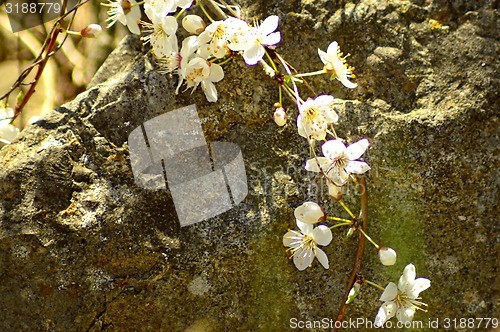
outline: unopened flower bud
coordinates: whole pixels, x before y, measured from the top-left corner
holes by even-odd
[[[278,107],[280,108],[276,108],[274,114],[274,120],[277,125],[280,126],[280,127],[285,125],[286,123],[286,115],[285,111],[283,107]]]
[[[95,38],[96,35],[102,31],[102,29],[100,25],[96,24],[90,24],[90,25],[80,31],[80,35],[85,38]]]
[[[350,227],[346,235],[346,239],[350,238],[355,232],[356,231],[356,227]]]
[[[295,209],[294,214],[295,218],[305,223],[312,224],[325,220],[326,216],[323,210],[317,203],[311,202],[305,202],[300,206]]]
[[[396,251],[389,247],[380,247],[378,253],[381,263],[386,266],[391,266],[395,264],[396,262],[397,256]]]
[[[200,16],[196,15],[187,15],[183,18],[182,23],[182,25],[189,33],[197,35],[201,33],[205,30],[206,25],[202,18]]]
[[[346,300],[346,304],[348,304],[352,303],[359,293],[359,292],[361,285],[359,282],[355,282],[348,295],[348,299]]]

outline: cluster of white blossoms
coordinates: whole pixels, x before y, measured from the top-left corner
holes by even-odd
[[[162,67],[162,71],[175,73],[180,78],[176,94],[184,82],[187,89],[195,90],[198,86],[202,88],[209,102],[216,102],[218,98],[217,90],[214,84],[223,79],[225,73],[219,63],[237,53],[241,54],[247,65],[254,65],[261,61],[265,54],[265,47],[273,46],[281,42],[281,34],[277,31],[279,20],[278,16],[271,16],[265,19],[260,25],[252,26],[245,21],[234,17],[229,17],[225,20],[213,21],[207,25],[201,17],[196,15],[186,15],[182,20],[182,27],[192,35],[182,40],[180,51],[178,46],[177,32],[179,27],[178,17],[183,11],[192,6],[192,0],[144,0],[144,11],[150,22],[139,21],[142,27],[143,41],[151,45],[153,53]],[[116,0],[103,4],[109,8],[108,28],[118,21],[127,26],[132,33],[142,34],[137,24],[140,17],[139,4],[132,0]],[[182,9],[178,16],[174,15],[178,8]]]

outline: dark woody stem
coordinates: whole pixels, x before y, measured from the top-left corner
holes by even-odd
[[[365,237],[360,233],[358,240],[358,245],[354,262],[351,272],[341,304],[339,310],[336,320],[338,323],[343,321],[347,305],[346,302],[348,298],[349,293],[355,282],[358,274],[361,272],[362,260],[364,251],[365,243]],[[357,176],[357,178],[361,195],[361,209],[360,213],[359,218],[362,222],[361,229],[366,233],[368,221],[368,198],[366,184],[366,180],[363,174]],[[336,327],[332,331],[334,332],[340,329]],[[339,323],[334,325],[339,327]]]

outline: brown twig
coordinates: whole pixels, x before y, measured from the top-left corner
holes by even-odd
[[[341,322],[343,321],[347,305],[346,302],[348,298],[349,293],[355,282],[358,274],[361,272],[361,268],[364,250],[365,242],[365,238],[363,234],[359,234],[358,245],[354,262],[351,272],[342,301],[337,317],[336,322]],[[362,226],[363,231],[367,232],[368,216],[368,198],[366,184],[366,180],[363,174],[357,176],[358,181],[360,190],[361,200],[361,211],[358,219],[362,221]],[[335,332],[339,330],[338,326],[342,324],[336,323],[334,329],[331,331]]]

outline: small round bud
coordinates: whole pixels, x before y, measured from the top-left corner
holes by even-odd
[[[206,25],[202,18],[200,16],[196,15],[187,15],[183,18],[182,23],[182,25],[186,31],[190,32],[189,33],[197,35],[201,33],[205,30]]]
[[[323,210],[317,203],[313,202],[305,202],[300,206],[295,209],[294,214],[295,218],[305,223],[314,224],[321,221],[325,220],[326,216]]]
[[[381,263],[386,266],[391,266],[395,264],[396,262],[397,256],[396,251],[389,247],[380,247],[378,253]]]
[[[286,123],[286,114],[284,109],[282,108],[284,107],[280,107],[276,109],[274,113],[274,120],[277,125],[281,127],[285,125]]]
[[[96,24],[90,24],[90,25],[80,31],[80,35],[85,38],[95,38],[96,35],[102,31],[102,29],[100,25]]]

